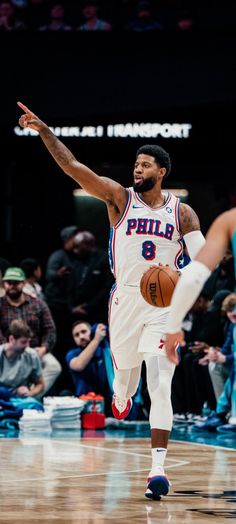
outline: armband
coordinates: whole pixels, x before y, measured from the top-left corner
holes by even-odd
[[[203,235],[200,230],[194,230],[184,235],[183,238],[187,248],[189,256],[191,260],[195,258],[195,257],[198,253],[205,243],[205,239]]]
[[[192,261],[187,266],[181,275],[172,296],[170,312],[168,318],[166,329],[166,333],[176,333],[181,330],[182,322],[188,312],[198,297],[205,283],[211,274],[211,270],[204,264],[198,261]]]

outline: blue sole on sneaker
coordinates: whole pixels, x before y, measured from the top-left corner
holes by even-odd
[[[148,484],[147,489],[145,496],[150,499],[156,500],[160,500],[162,494],[163,495],[167,495],[169,491],[169,484],[168,479],[164,476],[162,476],[158,475],[160,476],[155,476],[151,478]]]

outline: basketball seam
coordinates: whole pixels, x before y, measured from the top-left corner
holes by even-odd
[[[165,303],[164,303],[162,291],[161,287],[160,278],[160,274],[162,271],[162,269],[160,269],[158,275],[157,273],[157,278],[159,287],[160,295],[162,301],[163,307],[165,307]]]
[[[153,270],[150,274],[147,281],[146,288],[146,296],[149,296],[148,289],[148,287],[149,281],[152,275],[156,270],[156,266],[154,269],[153,267]]]

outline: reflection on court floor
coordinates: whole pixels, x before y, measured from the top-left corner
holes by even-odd
[[[173,428],[166,463],[166,471],[172,483],[170,494],[159,502],[147,500],[144,496],[147,475],[150,467],[149,430],[143,423],[142,428],[127,428],[93,431],[57,431],[49,437],[38,436],[27,438],[21,436],[1,433],[0,445],[1,449],[1,462],[0,485],[1,505],[0,522],[23,524],[30,522],[44,524],[51,522],[62,524],[87,523],[97,524],[129,522],[131,518],[134,523],[160,524],[169,522],[180,523],[188,523],[223,522],[236,517],[236,493],[235,488],[236,468],[235,441],[224,445],[213,435],[196,435],[196,443],[188,428]]]

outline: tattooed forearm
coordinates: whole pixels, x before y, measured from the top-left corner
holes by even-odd
[[[196,213],[195,212],[189,205],[185,204],[181,204],[180,207],[180,226],[181,232],[183,235],[195,230],[200,230],[200,224],[199,219]]]
[[[46,125],[40,132],[40,135],[42,140],[53,157],[60,167],[65,171],[66,171],[69,166],[73,164],[73,162],[77,162],[74,156],[71,152],[52,132]]]

